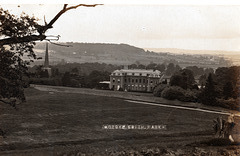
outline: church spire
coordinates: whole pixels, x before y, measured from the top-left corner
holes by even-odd
[[[49,67],[49,61],[48,48],[48,42],[46,42],[46,49],[45,58],[44,67]]]

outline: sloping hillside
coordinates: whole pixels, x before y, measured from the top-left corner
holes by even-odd
[[[149,64],[150,62],[157,63],[170,63],[170,62],[184,66],[199,65],[197,66],[214,67],[221,66],[219,63],[221,59],[217,56],[203,55],[205,56],[185,54],[161,53],[162,52],[156,53],[151,51],[145,51],[144,49],[132,46],[125,44],[113,44],[91,43],[77,43],[69,42],[67,43],[59,43],[61,44],[70,45],[70,47],[58,46],[53,44],[49,44],[49,49],[50,61],[52,65],[57,64],[61,62],[73,63],[74,62],[78,63],[93,62],[112,64],[119,65],[127,65],[135,63],[145,64]],[[38,56],[43,58],[39,61],[35,62],[35,64],[42,64],[44,60],[44,51],[45,53],[46,43],[42,42],[38,42],[35,48],[35,51]]]

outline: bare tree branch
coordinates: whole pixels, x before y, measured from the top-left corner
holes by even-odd
[[[2,45],[6,45],[20,43],[35,41],[39,41],[39,40],[41,41],[45,39],[47,37],[44,35],[32,35],[28,36],[20,37],[9,38],[1,39],[0,42],[0,46]]]
[[[68,7],[67,8],[68,4],[64,4],[63,9],[59,12],[58,13],[47,25],[47,23],[44,16],[44,20],[45,24],[44,26],[40,25],[37,26],[37,30],[39,34],[40,35],[32,35],[21,37],[16,37],[10,38],[0,39],[0,46],[5,45],[20,43],[35,41],[41,40],[40,41],[46,39],[46,36],[44,35],[47,30],[53,28],[53,24],[59,19],[59,17],[67,11],[73,9],[75,9],[81,6],[86,7],[94,7],[98,5],[104,5],[102,4],[90,4],[92,5],[85,4],[81,4],[73,6]]]
[[[64,8],[65,10],[68,4],[64,4],[63,10]]]
[[[72,45],[65,45],[52,42],[49,40],[48,40],[50,43],[55,45],[67,47],[72,47]]]
[[[46,26],[47,24],[46,19],[44,14],[44,22]]]
[[[68,7],[67,9],[67,4],[65,4],[62,10],[51,20],[47,26],[46,25],[43,31],[44,34],[48,29],[52,28],[54,23],[58,20],[59,17],[67,11],[73,9],[75,9],[81,6],[88,7],[94,7],[98,5],[103,5],[101,4],[95,4],[89,5],[85,4],[81,4],[74,6]]]

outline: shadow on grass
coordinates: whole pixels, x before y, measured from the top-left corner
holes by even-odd
[[[232,142],[228,139],[222,138],[216,138],[206,141],[200,143],[200,144],[210,146],[229,146],[236,145],[240,145],[240,143],[238,142]]]

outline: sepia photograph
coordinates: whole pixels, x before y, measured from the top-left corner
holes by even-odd
[[[232,0],[227,1],[221,0],[217,1],[177,0],[170,1],[164,0],[154,1],[134,0],[130,1],[90,0],[63,0],[50,2],[46,0],[33,2],[26,0],[8,2],[0,0],[0,156],[158,156],[240,156],[240,15],[240,2]]]

